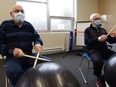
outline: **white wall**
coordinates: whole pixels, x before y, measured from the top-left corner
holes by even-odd
[[[15,0],[0,0],[0,23],[4,20],[11,18],[10,17],[10,12],[12,8],[12,7],[15,3]]]
[[[77,0],[77,21],[89,21],[89,18],[90,14],[95,13],[93,12],[98,12],[98,0]]]

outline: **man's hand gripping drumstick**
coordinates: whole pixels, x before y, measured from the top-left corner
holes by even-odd
[[[109,34],[115,29],[116,25],[116,23],[110,31],[109,31],[107,35],[102,35],[98,37],[98,40],[102,42],[106,41]]]
[[[13,55],[17,58],[26,57],[35,59],[40,60],[47,61],[51,61],[43,58],[41,58],[37,57],[25,54],[24,54],[22,50],[18,48],[15,48],[13,52]],[[37,54],[37,56],[38,56],[38,55]]]

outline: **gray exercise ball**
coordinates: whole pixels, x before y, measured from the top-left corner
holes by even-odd
[[[71,72],[60,65],[56,63],[50,62],[45,62],[47,63],[38,64],[35,68],[31,68],[24,73],[19,80],[16,85],[16,87],[80,87],[79,83],[72,73]]]
[[[106,81],[110,87],[116,87],[116,54],[115,54],[109,58],[105,65],[104,72],[104,76]]]

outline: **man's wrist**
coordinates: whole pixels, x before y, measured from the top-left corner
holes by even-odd
[[[37,46],[42,46],[39,44],[35,44],[35,48]]]

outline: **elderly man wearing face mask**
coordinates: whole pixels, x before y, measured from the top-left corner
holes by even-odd
[[[1,35],[2,36],[1,39],[1,54],[6,56],[6,68],[7,76],[12,83],[14,87],[16,83],[22,74],[28,69],[33,66],[35,60],[30,58],[24,57],[23,58],[23,54],[33,55],[32,51],[33,47],[33,42],[37,52],[41,53],[42,51],[43,42],[42,41],[39,35],[35,30],[32,25],[28,22],[24,20],[25,16],[25,13],[23,7],[20,5],[15,5],[14,7],[13,5],[12,12],[11,10],[10,14],[12,18],[11,20],[6,20],[1,23],[2,32]],[[39,60],[38,63],[44,62]],[[46,58],[49,60],[51,60],[47,57],[43,57]]]
[[[106,30],[102,27],[101,18],[100,14],[96,13],[92,14],[91,13],[90,20],[91,22],[90,26],[86,28],[84,32],[85,44],[87,47],[89,53],[92,59],[94,71],[94,75],[97,76],[96,86],[99,87],[105,87],[105,84],[103,76],[101,75],[102,71],[103,62],[104,58],[106,61],[110,56],[114,54],[115,52],[109,49],[108,50],[107,43],[105,42],[111,43],[115,43],[116,41],[116,37],[109,35],[107,37],[107,33]]]

